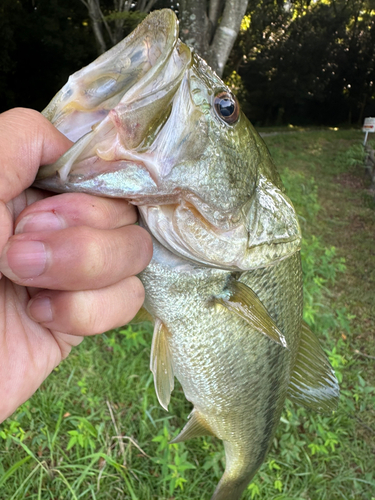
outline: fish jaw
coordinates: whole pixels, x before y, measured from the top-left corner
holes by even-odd
[[[190,49],[178,40],[178,21],[173,11],[166,9],[150,14],[132,34],[88,66],[74,74],[42,113],[60,130],[77,143],[54,164],[40,167],[35,184],[58,192],[63,191],[66,183],[71,191],[93,190],[98,187],[91,184],[82,186],[82,177],[88,176],[92,180],[96,175],[100,176],[101,195],[112,196],[112,173],[127,169],[128,165],[145,165],[149,167],[145,180],[145,195],[148,195],[149,177],[156,179],[158,167],[150,156],[141,159],[139,154],[144,148],[143,143],[158,133],[169,113],[172,99],[178,88],[191,59]],[[134,191],[131,175],[129,181],[123,185],[121,196],[130,198]],[[139,179],[144,175],[140,172]]]

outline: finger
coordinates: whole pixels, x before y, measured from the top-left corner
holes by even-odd
[[[46,196],[40,190],[32,189],[27,189],[15,198],[11,200],[6,204],[0,200],[0,256],[5,245],[9,238],[13,233],[13,222],[26,206]]]
[[[136,223],[138,215],[136,208],[124,200],[116,199],[102,198],[86,194],[76,193],[67,193],[47,198],[28,206],[19,216],[16,222],[15,234],[48,230],[57,230],[77,226],[88,226],[99,229],[109,229],[116,228],[126,225]]]
[[[119,327],[129,322],[135,315],[142,305],[144,300],[144,287],[138,278],[133,276],[115,284],[98,290],[80,291],[58,291],[44,290],[38,293],[28,304],[28,314],[32,319],[53,331],[62,332],[72,335],[91,335],[101,333],[111,329]]]
[[[5,203],[0,201],[0,255],[5,245],[12,233],[13,227],[11,213]]]
[[[38,169],[40,165],[52,163],[58,159],[73,143],[69,140],[54,127],[49,121],[36,111],[23,108],[17,108],[5,112],[0,115],[0,127],[1,131],[0,142],[1,161],[2,165],[0,176],[0,200],[7,202],[15,197],[32,184]]]
[[[28,188],[7,203],[7,206],[12,215],[13,221],[15,221],[18,217],[28,205],[31,205],[51,195],[50,193],[44,192],[38,189]]]
[[[82,336],[68,334],[57,331],[53,331],[52,334],[55,340],[59,347],[61,355],[58,365],[60,363],[61,359],[65,359],[70,354],[72,347],[79,345],[83,341],[84,337]]]
[[[64,229],[60,231],[48,231],[36,233],[23,233],[10,238],[0,258],[0,270],[3,274],[16,283],[26,286],[62,290],[85,290],[96,289],[113,284],[127,277],[137,274],[147,266],[152,256],[152,243],[151,238],[147,231],[139,226],[131,225],[111,230],[102,230],[81,226]]]

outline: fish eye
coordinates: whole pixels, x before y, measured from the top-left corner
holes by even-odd
[[[239,114],[239,105],[237,100],[234,95],[229,92],[223,91],[216,95],[214,99],[214,106],[216,113],[220,119],[228,124],[232,125],[238,120]]]

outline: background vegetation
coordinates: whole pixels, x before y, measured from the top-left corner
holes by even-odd
[[[375,230],[375,202],[368,192],[361,161],[361,132],[307,130],[281,133],[277,135],[267,135],[265,139],[281,171],[285,185],[299,213],[304,235],[303,264],[305,279],[305,318],[320,338],[341,383],[341,398],[338,410],[331,415],[317,415],[287,403],[269,456],[246,493],[245,500],[375,500],[375,264],[373,237]],[[152,331],[146,323],[137,327],[128,327],[96,337],[86,339],[52,374],[37,393],[0,427],[0,498],[5,500],[117,500],[174,500],[209,499],[223,471],[223,450],[220,440],[208,438],[195,439],[184,444],[168,445],[168,441],[182,428],[191,409],[179,386],[173,391],[169,414],[162,409],[156,399],[149,362]]]
[[[316,124],[323,125],[362,124],[364,116],[375,116],[375,50],[375,0],[224,0],[133,0],[0,0],[0,111],[16,106],[25,106],[42,110],[71,74],[93,60],[97,54],[130,32],[150,8],[173,7],[184,21],[183,11],[196,12],[196,16],[206,16],[205,10],[216,4],[233,3],[237,8],[247,3],[247,13],[242,22],[237,41],[229,57],[224,75],[237,92],[250,119],[255,125],[290,124],[299,125]],[[215,33],[211,18],[218,21],[213,15],[204,21],[204,33]],[[197,48],[209,58],[214,45],[206,46]],[[100,4],[101,12],[97,15],[89,5]],[[94,35],[93,28],[101,30],[100,43]]]

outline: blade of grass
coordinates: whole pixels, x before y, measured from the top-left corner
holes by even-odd
[[[20,467],[28,461],[30,460],[31,456],[27,456],[20,460],[10,467],[0,479],[0,486],[2,486]]]
[[[15,500],[17,500],[21,497],[17,496],[19,492],[20,492],[24,493],[24,485],[26,485],[34,475],[35,475],[39,468],[42,468],[42,464],[40,463],[38,463],[38,464],[31,472],[21,484],[19,487],[10,499],[11,500],[17,499]]]

